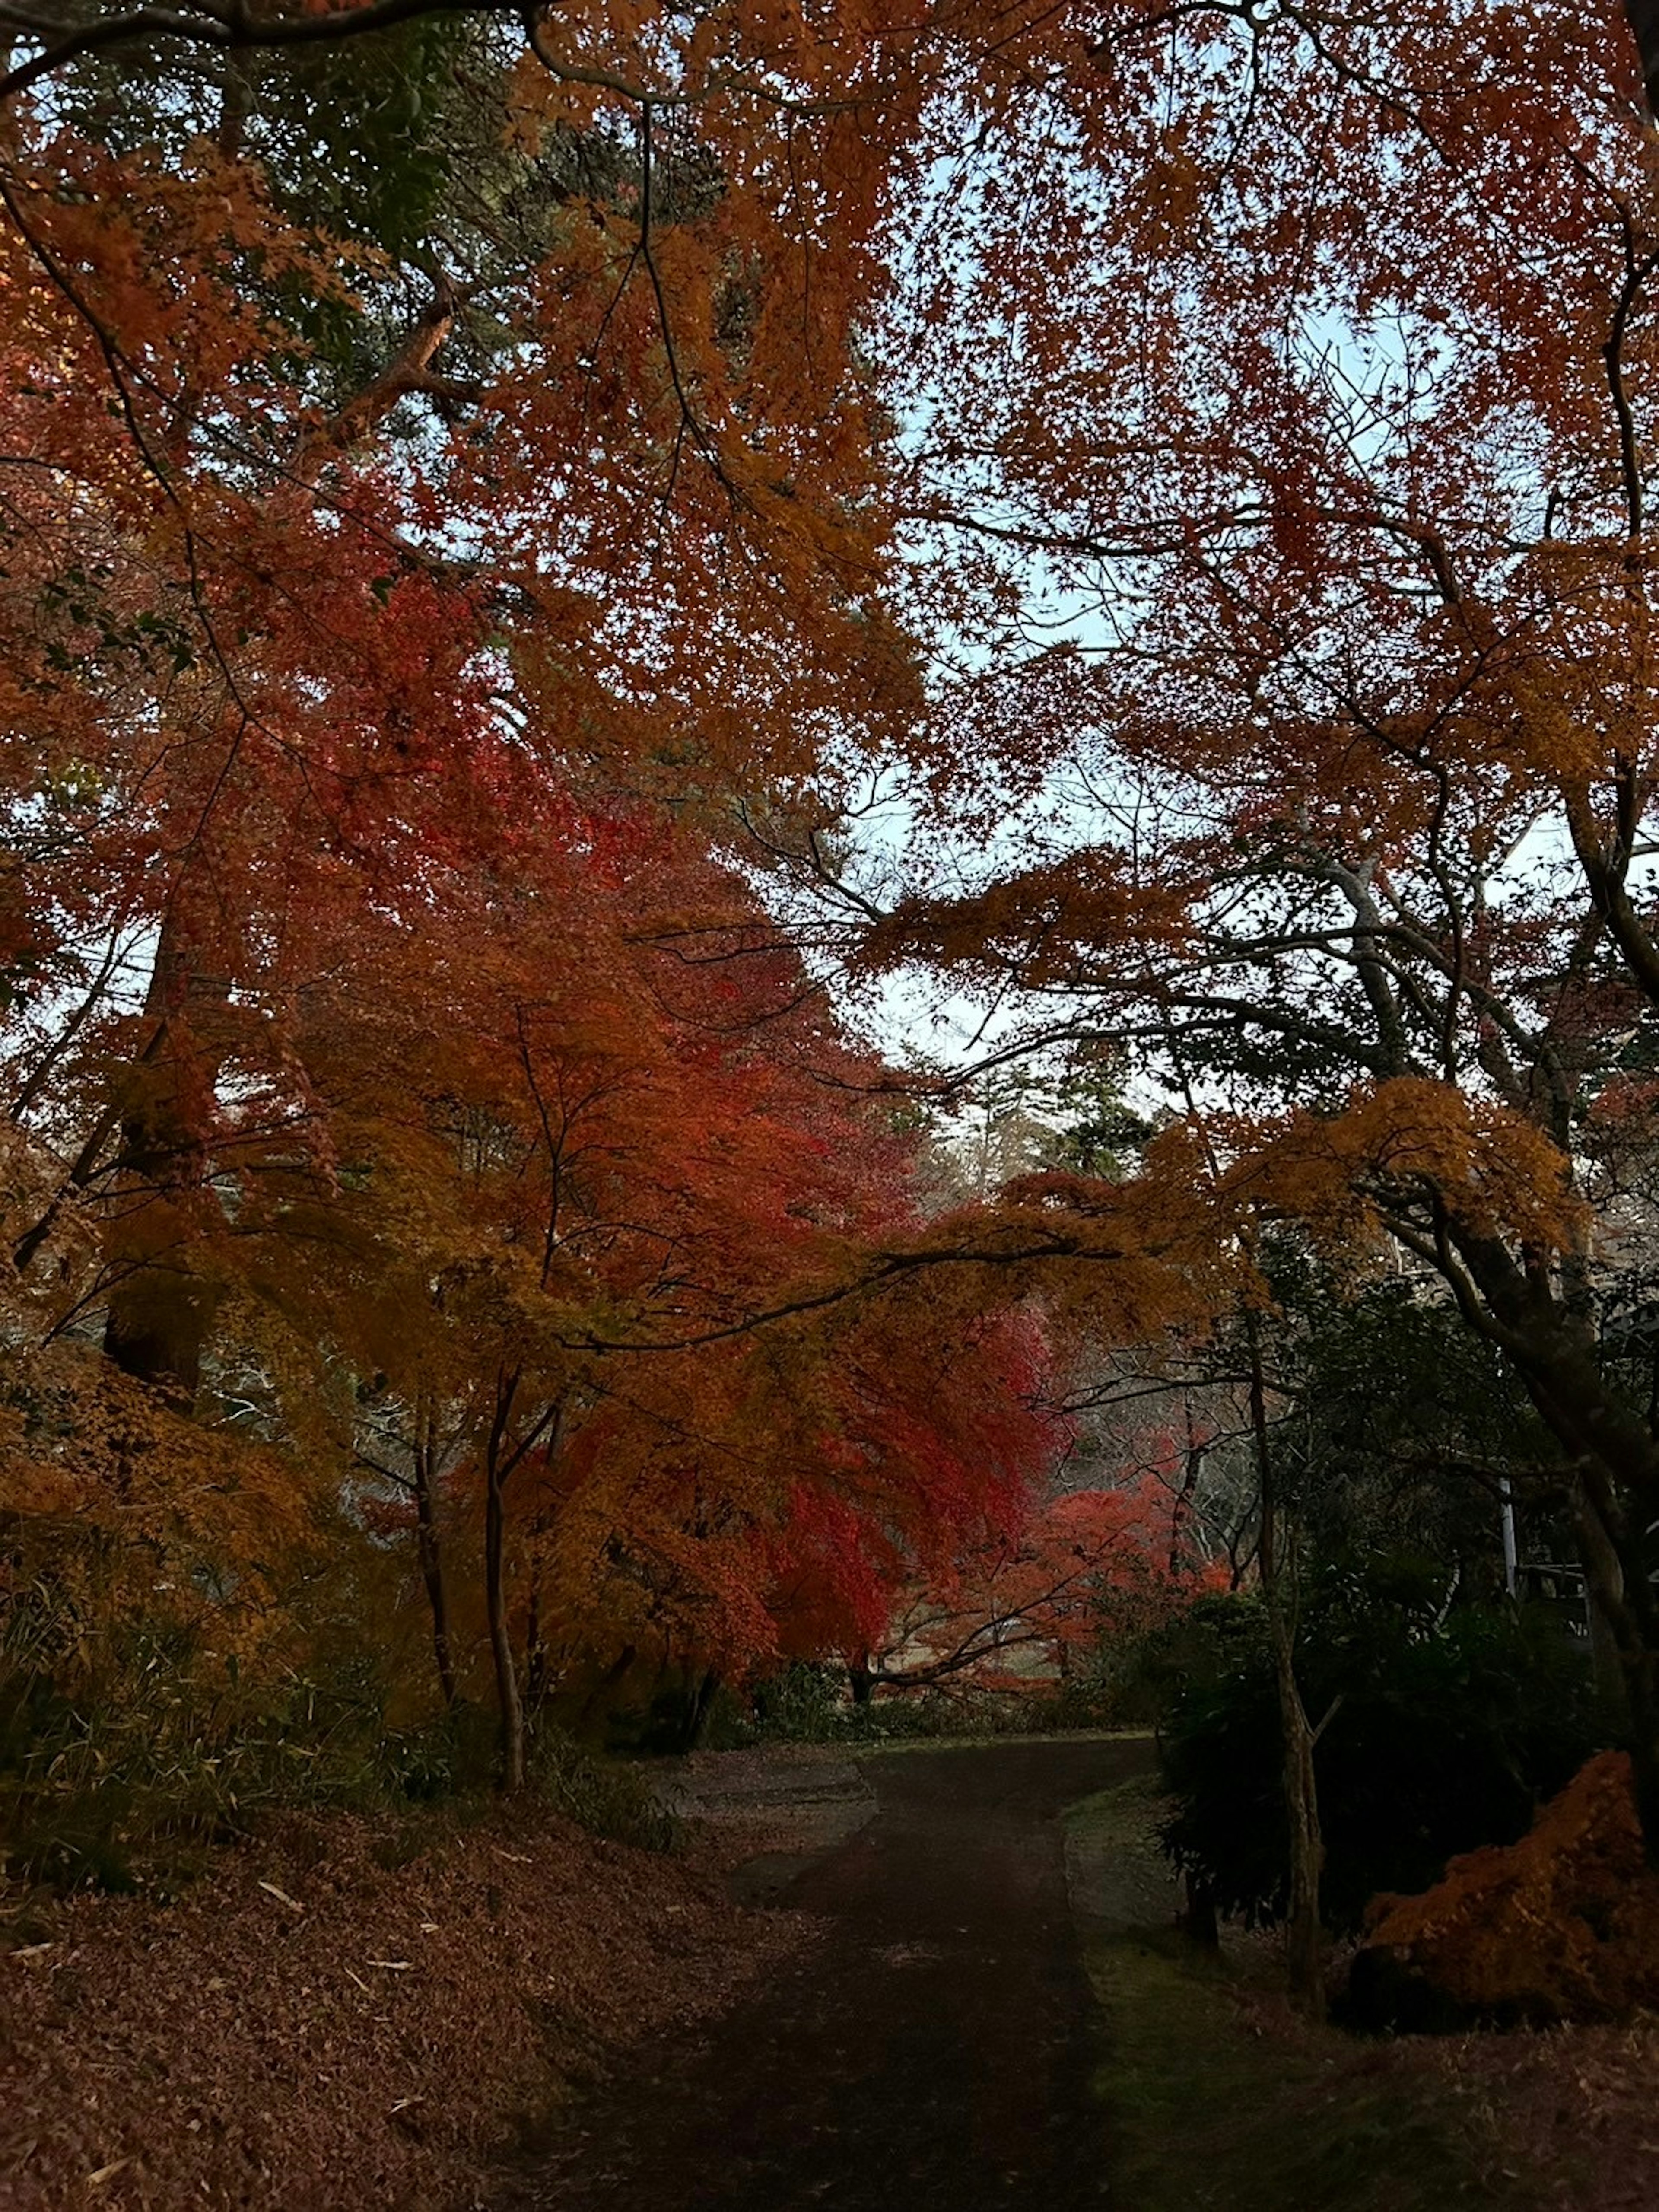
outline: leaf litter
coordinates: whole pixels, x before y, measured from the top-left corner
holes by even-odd
[[[546,1811],[512,1808],[446,1835],[404,1863],[392,1825],[357,1815],[284,1815],[172,1900],[84,1894],[46,1908],[50,1937],[0,1953],[0,2207],[6,2212],[56,2212],[92,2191],[109,2212],[212,2204],[260,2212],[359,2212],[365,2203],[403,2212],[449,2212],[489,2201],[495,2163],[639,2040],[715,2014],[810,1936],[803,1915],[743,1909],[725,1891],[721,1872],[773,1837],[726,1829],[671,1858],[600,1838]]]

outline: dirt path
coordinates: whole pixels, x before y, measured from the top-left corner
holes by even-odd
[[[549,2147],[533,2178],[506,2200],[519,2212],[1079,2212],[1105,2201],[1103,2144],[1088,2086],[1095,2054],[1094,2013],[1066,1900],[1059,1811],[1146,1764],[1144,1744],[1093,1741],[1016,1744],[884,1755],[861,1763],[876,1808],[865,1826],[783,1888],[781,1901],[826,1917],[826,1939],[755,1998],[694,2042],[649,2051],[643,2064],[574,2113]]]

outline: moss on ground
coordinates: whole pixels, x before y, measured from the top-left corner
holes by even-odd
[[[1137,1725],[1121,1728],[1081,1728],[1073,1729],[977,1731],[864,1741],[849,1739],[836,1747],[845,1758],[854,1760],[921,1753],[1016,1747],[1024,1745],[1137,1741],[1151,1747],[1155,1740],[1152,1729]]]
[[[1175,1891],[1151,1838],[1157,1784],[1143,1777],[1085,1801],[1068,1814],[1068,1859],[1091,1976],[1106,2018],[1107,2051],[1097,2086],[1109,2114],[1115,2200],[1132,2212],[1461,2212],[1466,2207],[1526,2209],[1539,2199],[1503,2166],[1495,2137],[1478,2111],[1412,2051],[1304,2025],[1266,1998],[1247,1964],[1200,1950],[1172,1925]]]

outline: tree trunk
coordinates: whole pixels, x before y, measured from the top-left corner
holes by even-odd
[[[1168,1570],[1171,1582],[1177,1581],[1188,1564],[1186,1548],[1194,1509],[1195,1495],[1206,1447],[1200,1443],[1189,1404],[1186,1410],[1187,1443],[1182,1482],[1170,1516]]]
[[[1624,11],[1637,46],[1643,77],[1646,103],[1650,112],[1659,116],[1659,0],[1625,0]]]
[[[1280,1577],[1279,1516],[1257,1316],[1251,1311],[1245,1317],[1250,1364],[1249,1404],[1261,1490],[1261,1515],[1257,1566],[1273,1648],[1283,1753],[1282,1784],[1288,1838],[1290,1889],[1286,1935],[1287,1978],[1291,2002],[1310,2018],[1322,2019],[1326,2011],[1325,1948],[1319,1895],[1324,1855],[1313,1754],[1317,1735],[1309,1721],[1296,1674],[1294,1623],[1285,1612]]]
[[[1454,1232],[1457,1256],[1468,1273],[1463,1279],[1449,1254],[1444,1263],[1467,1317],[1504,1347],[1546,1425],[1581,1468],[1577,1507],[1581,1552],[1590,1601],[1616,1653],[1638,1809],[1648,1863],[1659,1869],[1659,1595],[1650,1578],[1648,1524],[1659,1516],[1659,1446],[1643,1419],[1607,1384],[1590,1324],[1557,1300],[1547,1282],[1528,1272],[1496,1241]]]
[[[431,1618],[434,1656],[446,1709],[455,1705],[457,1689],[439,1529],[436,1522],[432,1423],[428,1414],[416,1414],[424,1429],[417,1437],[413,1459],[418,1560]]]
[[[1632,1718],[1619,1643],[1612,1627],[1612,1618],[1625,1604],[1625,1579],[1618,1556],[1580,1486],[1575,1497],[1575,1516],[1581,1564],[1584,1571],[1593,1673],[1598,1693],[1608,1709],[1627,1726]]]
[[[712,1668],[703,1672],[689,1699],[684,1749],[688,1752],[700,1748],[706,1736],[715,1696],[720,1686],[720,1676]]]
[[[1194,1942],[1209,1951],[1219,1948],[1219,1932],[1215,1899],[1212,1891],[1189,1871],[1185,1877],[1186,1907],[1181,1917],[1181,1925]]]
[[[104,1352],[120,1370],[162,1390],[179,1412],[192,1412],[199,1388],[203,1359],[220,1297],[193,1252],[219,1203],[210,1186],[204,1120],[210,1110],[219,1054],[201,1036],[228,999],[228,978],[203,975],[172,914],[164,916],[146,1000],[151,1041],[127,1071],[120,1105],[118,1164],[125,1225],[115,1254],[124,1270],[109,1298]]]
[[[1270,1600],[1268,1608],[1284,1749],[1283,1785],[1290,1848],[1290,1895],[1286,1931],[1286,1972],[1292,2002],[1310,2018],[1322,2018],[1326,2008],[1324,1936],[1320,1907],[1320,1887],[1324,1856],[1313,1755],[1316,1737],[1306,1712],[1295,1674],[1293,1632],[1279,1603]]]
[[[519,1691],[506,1600],[504,1570],[504,1505],[500,1476],[493,1466],[487,1474],[485,1562],[487,1614],[500,1720],[501,1755],[501,1787],[510,1795],[522,1788],[526,1774],[526,1733],[524,1711]]]
[[[867,1656],[847,1661],[848,1681],[852,1702],[855,1707],[865,1707],[872,1703],[874,1683],[874,1677],[867,1663]]]
[[[1659,1871],[1659,1639],[1653,1618],[1655,1593],[1647,1576],[1645,1545],[1635,1540],[1645,1519],[1638,1514],[1637,1530],[1627,1516],[1620,1516],[1616,1529],[1609,1529],[1605,1502],[1595,1496],[1595,1485],[1582,1485],[1578,1518],[1581,1555],[1592,1607],[1592,1640],[1598,1683],[1612,1690],[1613,1705],[1626,1729],[1632,1769],[1633,1790],[1648,1864]]]
[[[507,1425],[519,1381],[516,1374],[498,1378],[496,1410],[486,1452],[485,1589],[487,1618],[500,1721],[501,1743],[501,1788],[509,1795],[522,1789],[526,1777],[526,1727],[513,1648],[505,1582],[504,1456]]]

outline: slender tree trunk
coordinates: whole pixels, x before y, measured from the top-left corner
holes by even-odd
[[[522,1370],[498,1370],[494,1413],[485,1453],[486,1504],[485,1545],[486,1610],[501,1726],[502,1790],[513,1793],[521,1787],[526,1777],[527,1728],[513,1646],[505,1571],[505,1486],[508,1477],[537,1443],[544,1439],[544,1458],[550,1470],[562,1448],[568,1390],[547,1403],[538,1418],[528,1422],[516,1443],[510,1441],[514,1408],[519,1395]]]
[[[1581,1564],[1584,1569],[1593,1673],[1598,1692],[1610,1711],[1619,1713],[1628,1723],[1631,1714],[1624,1668],[1612,1619],[1625,1605],[1625,1578],[1617,1553],[1602,1528],[1580,1485],[1574,1504]]]
[[[429,1408],[417,1409],[417,1437],[413,1459],[418,1561],[430,1612],[434,1656],[446,1708],[454,1706],[457,1687],[434,1490],[435,1468],[435,1422]]]
[[[1189,1404],[1186,1412],[1187,1447],[1184,1457],[1182,1480],[1171,1511],[1168,1567],[1171,1581],[1177,1580],[1188,1565],[1186,1542],[1194,1513],[1195,1494],[1206,1448],[1200,1443]]]
[[[501,1757],[501,1787],[510,1795],[522,1788],[526,1775],[526,1731],[524,1711],[519,1691],[506,1600],[504,1570],[504,1504],[499,1474],[492,1468],[487,1476],[485,1558],[487,1615],[500,1718]]]
[[[1325,2016],[1325,1945],[1320,1899],[1324,1855],[1313,1753],[1318,1737],[1307,1716],[1296,1674],[1294,1622],[1285,1609],[1280,1572],[1279,1525],[1258,1322],[1253,1311],[1245,1317],[1250,1364],[1250,1409],[1261,1489],[1261,1526],[1256,1563],[1269,1626],[1283,1747],[1282,1784],[1289,1844],[1290,1895],[1286,1928],[1286,1966],[1291,2002],[1311,2018]]]
[[[702,1673],[689,1698],[684,1747],[688,1752],[700,1747],[706,1735],[715,1696],[720,1686],[720,1677],[716,1670],[710,1668]]]
[[[1319,1900],[1324,1856],[1313,1754],[1316,1738],[1306,1712],[1295,1674],[1293,1631],[1279,1603],[1270,1599],[1268,1609],[1284,1749],[1283,1784],[1290,1844],[1290,1894],[1286,1930],[1287,1976],[1292,2002],[1310,2017],[1322,2018],[1325,2011],[1325,1942]]]
[[[526,1726],[514,1654],[505,1582],[505,1464],[507,1427],[519,1380],[517,1374],[498,1377],[495,1413],[486,1454],[485,1589],[487,1618],[501,1729],[501,1787],[509,1794],[522,1789],[526,1774]]]

